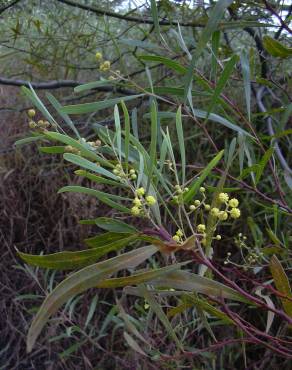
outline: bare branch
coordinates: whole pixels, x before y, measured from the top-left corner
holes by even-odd
[[[43,90],[50,89],[56,89],[70,87],[75,87],[84,84],[85,82],[70,80],[59,80],[44,82],[31,82],[24,80],[16,79],[12,79],[0,77],[0,85],[19,86],[25,86],[29,87],[31,85],[35,89]],[[128,89],[120,87],[112,86],[100,86],[93,89],[96,91],[108,92],[112,92],[110,91],[121,93],[125,95],[132,95],[136,93],[135,91]]]
[[[69,0],[56,0],[59,2],[71,6],[92,12],[96,14],[101,16],[106,15],[110,17],[119,19],[132,22],[144,24],[148,24],[152,25],[154,24],[153,20],[149,19],[145,19],[121,14],[109,11],[104,9],[100,9],[92,6],[79,3],[75,1]],[[179,22],[181,27],[182,26],[193,27],[198,27],[203,28],[207,24],[200,22]],[[164,20],[160,20],[159,23],[161,25],[174,25],[178,23],[178,21],[168,22],[170,21]]]
[[[1,14],[8,9],[12,7],[21,1],[19,0],[16,0],[12,1],[8,4],[2,8],[0,10],[0,14]]]

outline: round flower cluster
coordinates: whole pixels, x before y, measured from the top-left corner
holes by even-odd
[[[178,204],[183,203],[183,194],[189,191],[189,188],[187,187],[183,188],[178,184],[174,186],[174,194],[172,198],[175,203]]]
[[[207,236],[206,231],[206,225],[204,224],[198,224],[196,228],[197,228],[197,232],[199,233],[202,238],[201,243],[204,245],[206,245],[207,240],[206,239]],[[216,235],[213,239],[217,240],[221,240],[221,235],[217,234],[219,235]]]
[[[117,163],[119,164],[116,164],[114,170],[113,168],[113,173],[120,179],[124,178],[124,179],[128,178],[130,180],[135,180],[137,179],[137,175],[135,169],[130,169],[127,175],[126,173],[125,173],[123,168],[121,164]]]
[[[67,153],[71,153],[74,154],[79,155],[81,154],[80,150],[79,150],[76,148],[70,145],[68,145],[64,147],[64,151]]]
[[[182,243],[183,241],[183,239],[182,238],[184,234],[183,233],[181,229],[178,229],[175,234],[172,238],[176,243]]]
[[[193,205],[192,203],[189,207],[189,210],[192,212],[198,209],[199,208],[204,207],[205,210],[208,211],[211,209],[210,205],[205,202],[206,198],[205,191],[206,193],[206,191],[205,187],[200,187],[200,189],[199,190],[202,195],[203,199],[201,200],[198,199],[194,200]]]
[[[28,125],[30,129],[35,129],[41,132],[45,132],[48,128],[52,126],[48,121],[42,119],[37,121],[37,122],[32,119],[35,117],[36,113],[34,109],[29,109],[27,112],[28,115],[30,119]]]
[[[101,141],[99,140],[95,140],[97,141],[88,141],[87,144],[92,148],[90,149],[97,150],[101,145]]]
[[[219,193],[218,198],[218,202],[224,205],[225,205],[225,209],[221,210],[217,207],[213,207],[210,211],[211,215],[218,218],[220,221],[224,221],[228,219],[229,216],[234,219],[236,219],[240,217],[241,213],[239,208],[237,208],[239,204],[239,203],[238,199],[234,198],[233,198],[229,200],[229,197],[227,193]]]
[[[156,199],[151,195],[149,195],[145,196],[145,190],[142,186],[136,190],[136,195],[134,199],[133,200],[133,206],[131,210],[132,215],[137,216],[145,215],[145,207],[149,207],[155,204],[156,204]]]
[[[103,56],[101,52],[96,52],[95,57],[96,61],[101,63],[99,67],[100,71],[104,72],[109,70],[111,66],[111,65],[110,61],[106,60],[107,61],[101,61],[103,60]]]

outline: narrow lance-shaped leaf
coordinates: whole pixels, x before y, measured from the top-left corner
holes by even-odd
[[[158,12],[156,2],[156,0],[151,0],[151,10],[152,16],[154,23],[155,30],[156,32],[158,37],[160,37],[160,28],[158,16]]]
[[[224,150],[222,150],[217,154],[205,168],[202,172],[199,178],[196,179],[191,185],[189,190],[184,196],[184,201],[188,203],[189,202],[191,201],[201,185],[207,177],[212,170],[217,164],[223,156]]]
[[[292,48],[287,47],[278,41],[269,36],[265,35],[263,38],[263,45],[266,51],[271,55],[275,57],[286,58],[292,55]]]
[[[126,268],[133,268],[152,256],[158,249],[154,246],[147,246],[98,263],[87,267],[69,276],[52,291],[47,297],[41,306],[30,327],[27,338],[27,352],[31,351],[41,331],[51,316],[58,311],[61,306],[71,298],[89,289],[94,287],[101,281],[113,273]]]
[[[120,162],[122,157],[121,148],[121,128],[119,112],[118,107],[119,106],[115,105],[114,109],[114,113],[115,131],[115,140],[117,144],[118,154],[118,156],[120,160]]]
[[[121,100],[126,101],[136,99],[143,96],[145,94],[138,94],[140,95],[135,95],[123,97],[115,98],[97,102],[72,105],[65,106],[60,110],[63,112],[69,114],[82,114],[96,112],[102,109],[108,108],[113,106],[121,102]]]
[[[207,119],[209,115],[214,107],[218,102],[218,99],[224,88],[229,79],[229,78],[233,71],[235,66],[239,59],[237,55],[233,55],[230,59],[226,64],[224,68],[216,85],[212,99],[208,109],[208,114]]]
[[[106,254],[113,251],[117,251],[123,248],[128,245],[132,242],[138,240],[138,234],[123,234],[125,235],[124,239],[122,236],[117,240],[99,247],[94,248],[75,252],[69,251],[60,252],[47,255],[34,255],[18,252],[18,254],[22,260],[24,260],[27,264],[44,268],[59,270],[67,270],[74,269],[86,266],[91,264],[95,262],[101,257]]]
[[[181,159],[182,177],[182,184],[186,183],[185,182],[186,161],[185,153],[184,136],[182,124],[181,111],[181,105],[178,109],[176,116],[176,127],[179,145]]]
[[[62,106],[58,101],[53,95],[49,93],[50,94],[46,94],[47,97],[50,102],[56,110],[66,123],[71,129],[80,140],[80,135],[74,124],[70,118],[67,114],[61,111],[62,107]]]
[[[133,233],[138,232],[136,228],[120,220],[111,218],[104,217],[101,217],[94,219],[95,224],[101,228],[105,230],[120,233]]]
[[[97,190],[79,186],[65,186],[58,191],[58,193],[68,192],[72,192],[81,193],[89,195],[94,196],[100,200],[102,202],[122,212],[129,213],[130,213],[130,209],[114,201],[115,200],[127,200],[127,198],[125,198],[107,193],[102,192]]]
[[[277,255],[273,255],[270,261],[270,269],[273,276],[274,282],[278,291],[284,295],[288,297],[286,298],[280,298],[283,305],[284,310],[291,318],[292,316],[292,298],[291,287],[287,276],[283,267],[280,262],[276,256]]]
[[[251,98],[251,77],[250,68],[249,55],[245,52],[247,51],[242,51],[240,58],[241,60],[241,64],[243,79],[245,95],[246,104],[248,116],[249,122],[251,118],[251,110],[250,106]]]
[[[256,173],[255,184],[257,185],[259,182],[261,178],[265,168],[270,159],[274,152],[274,148],[272,147],[265,152],[265,153],[258,164],[258,167]]]
[[[125,104],[124,101],[121,101],[121,104],[124,115],[125,127],[125,142],[124,140],[125,146],[124,144],[125,161],[126,173],[128,172],[129,154],[130,136],[130,120],[129,113]]]
[[[151,308],[156,314],[158,318],[164,326],[169,335],[175,342],[178,347],[182,350],[183,350],[183,346],[182,344],[177,337],[166,315],[163,311],[160,305],[156,300],[155,297],[152,292],[147,289],[144,285],[137,286],[141,293],[149,304]]]
[[[151,104],[151,133],[150,152],[150,156],[148,168],[148,180],[147,184],[146,191],[148,191],[154,168],[154,165],[156,168],[156,161],[157,141],[157,105],[155,101],[153,100]]]
[[[185,93],[184,95],[186,99],[190,88],[193,76],[193,70],[196,64],[199,57],[207,44],[213,33],[217,30],[219,23],[223,17],[226,9],[234,0],[218,0],[216,4],[211,13],[208,21],[206,26],[203,30],[195,51],[193,56],[185,78]]]
[[[99,174],[110,178],[117,181],[118,177],[116,175],[97,164],[90,161],[86,159],[81,157],[81,156],[70,153],[65,153],[64,155],[64,159],[74,164],[86,169],[90,170]]]

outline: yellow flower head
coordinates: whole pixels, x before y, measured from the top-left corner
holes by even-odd
[[[178,235],[174,235],[172,238],[174,241],[178,243],[179,241],[180,243],[180,237]]]
[[[29,109],[27,113],[30,118],[33,118],[36,114],[36,113],[34,109]]]
[[[102,53],[98,52],[96,52],[95,57],[97,61],[100,61],[102,58]]]
[[[107,71],[109,70],[111,65],[110,62],[111,61],[104,61],[100,66],[100,70],[103,71]]]
[[[29,128],[34,129],[38,126],[37,125],[34,121],[30,121],[29,124]]]
[[[235,219],[239,218],[241,214],[240,209],[236,208],[232,208],[230,212],[230,216]]]
[[[131,211],[132,215],[136,216],[140,215],[141,211],[141,209],[139,207],[135,206],[131,208]]]
[[[146,197],[146,201],[149,206],[150,204],[150,206],[155,204],[156,203],[156,199],[152,196],[150,195]]]
[[[227,220],[228,216],[228,213],[225,211],[219,211],[218,216],[219,220],[223,221]]]
[[[228,201],[229,199],[229,197],[227,193],[220,193],[218,196],[218,200],[222,203],[224,203]]]
[[[203,224],[199,224],[198,226],[197,224],[197,229],[199,233],[204,233],[206,229],[206,226]]]
[[[133,201],[133,203],[134,205],[139,207],[139,206],[143,205],[142,204],[141,200],[137,197],[135,197]]]
[[[229,206],[233,208],[234,208],[238,207],[239,203],[238,199],[234,198],[233,198],[229,200]]]
[[[219,209],[215,207],[211,209],[211,215],[217,217],[219,213]]]
[[[183,235],[183,233],[181,229],[178,229],[176,233],[177,236],[182,237]]]
[[[142,187],[141,187],[136,190],[136,194],[139,196],[143,196],[145,193],[145,189]]]

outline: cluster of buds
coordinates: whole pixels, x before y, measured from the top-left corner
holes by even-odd
[[[65,146],[64,150],[66,153],[70,153],[74,154],[79,155],[81,154],[80,150],[79,150],[76,148],[70,145],[66,145],[68,146]]]
[[[206,201],[206,197],[205,193],[206,191],[205,187],[200,187],[200,189],[199,190],[202,195],[202,200],[197,199],[195,200],[194,200],[193,204],[190,205],[189,210],[192,212],[200,208],[204,207],[205,210],[208,211],[210,210],[211,206],[204,201]]]
[[[187,187],[183,188],[178,184],[174,186],[174,194],[172,198],[173,200],[176,204],[180,204],[183,203],[183,194],[189,191],[189,188]]]
[[[201,243],[204,245],[206,245],[207,240],[206,239],[207,236],[206,231],[206,225],[204,224],[198,224],[196,228],[197,229],[197,233],[202,237]],[[211,239],[219,240],[218,241],[222,239],[221,235],[219,234],[216,235],[216,236]]]
[[[155,198],[151,195],[149,195],[145,196],[145,190],[142,186],[136,190],[136,195],[134,199],[133,200],[133,206],[131,209],[131,213],[135,216],[143,216],[148,211],[147,207],[153,206],[157,202]]]
[[[184,234],[183,233],[181,229],[178,229],[175,234],[172,238],[175,242],[180,244],[183,242],[183,238],[182,240]]]
[[[135,169],[130,169],[127,175],[126,173],[125,173],[123,168],[121,164],[119,163],[117,164],[116,164],[113,170],[113,173],[120,179],[124,179],[128,178],[128,179],[133,181],[137,179],[137,175]]]
[[[239,208],[237,208],[239,204],[239,203],[238,199],[234,198],[230,199],[227,193],[219,193],[218,198],[218,202],[224,206],[225,206],[225,209],[221,210],[219,208],[215,207],[210,210],[210,212],[212,216],[217,217],[220,221],[224,221],[228,219],[229,216],[234,219],[236,219],[240,217],[241,213]]]
[[[110,61],[101,61],[103,60],[103,56],[101,52],[96,52],[95,57],[96,61],[101,63],[99,67],[100,71],[104,72],[109,70],[111,65]]]
[[[87,143],[91,148],[93,150],[97,150],[101,145],[101,141],[99,140],[95,140],[97,141],[88,141]]]
[[[40,120],[36,121],[32,119],[35,117],[36,113],[34,109],[29,109],[27,113],[30,119],[30,120],[28,124],[30,129],[35,129],[41,132],[45,132],[51,126],[50,122],[49,122],[45,120]]]

